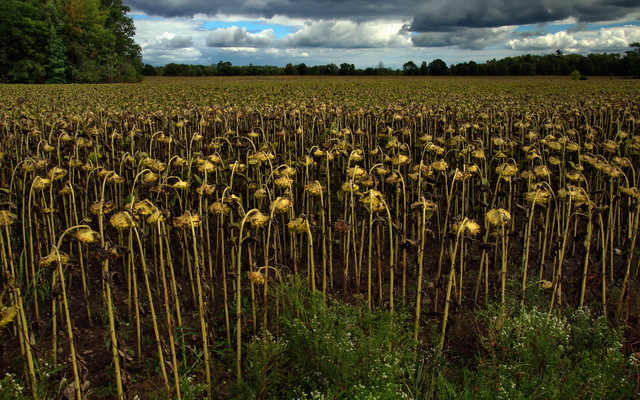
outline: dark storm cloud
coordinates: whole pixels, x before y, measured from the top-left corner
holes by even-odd
[[[415,34],[411,36],[411,40],[414,46],[421,47],[437,47],[456,46],[462,49],[471,50],[480,50],[485,48],[502,42],[507,38],[511,31],[510,29],[500,28],[465,28],[450,32],[431,32]]]
[[[259,33],[251,33],[245,28],[234,27],[227,28],[221,28],[213,30],[210,32],[206,40],[207,46],[212,47],[266,47],[272,45],[274,41],[273,32],[270,30],[266,30]]]
[[[536,37],[545,34],[545,33],[544,29],[537,29],[539,30],[528,31],[512,32],[511,35],[517,38],[523,38],[521,39],[532,37]]]
[[[158,48],[171,49],[189,48],[193,46],[193,39],[189,36],[178,36],[180,35],[169,38],[165,37],[159,39]]]
[[[551,22],[573,17],[582,22],[590,22],[614,20],[626,16],[631,12],[640,10],[640,2],[636,0],[424,0],[417,1],[405,0],[390,1],[386,0],[190,0],[124,0],[135,11],[140,11],[150,15],[169,17],[189,17],[196,14],[221,15],[240,15],[248,17],[264,17],[269,18],[278,15],[294,18],[323,19],[344,19],[358,21],[377,19],[400,18],[414,19],[410,29],[415,32],[446,31],[461,27],[472,28],[482,28]]]
[[[280,15],[295,18],[367,20],[385,18],[412,17],[415,10],[415,2],[410,0],[401,0],[390,2],[386,0],[243,0],[219,0],[215,1],[205,0],[125,0],[125,2],[134,12],[141,11],[148,15],[168,17],[189,17],[197,14],[220,15],[240,15],[248,17],[263,17],[270,18],[276,15]]]
[[[429,0],[418,9],[411,25],[411,30],[415,32],[446,31],[462,27],[471,28],[480,28],[497,27],[511,25],[537,24],[551,22],[573,17],[582,22],[590,22],[616,20],[640,9],[639,1],[621,0],[571,0],[567,1],[551,0],[479,0],[475,1],[461,0]]]

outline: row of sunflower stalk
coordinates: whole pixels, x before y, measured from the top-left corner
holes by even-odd
[[[142,102],[143,94],[132,93],[130,109],[86,109],[68,99],[69,109],[52,110],[18,101],[0,119],[2,297],[2,334],[17,337],[31,391],[37,394],[38,362],[46,355],[72,372],[75,397],[82,398],[88,374],[74,326],[104,323],[118,399],[125,399],[128,363],[153,358],[167,393],[182,399],[181,373],[191,361],[184,357],[186,346],[199,349],[209,398],[215,398],[214,342],[235,350],[235,378],[242,381],[243,341],[262,330],[278,331],[278,305],[269,291],[271,282],[299,275],[325,297],[360,298],[370,307],[410,310],[415,317],[414,340],[419,341],[428,315],[437,315],[442,330],[436,345],[445,348],[451,311],[496,298],[504,305],[509,279],[516,277],[522,304],[533,284],[548,289],[549,314],[567,305],[598,307],[605,316],[623,317],[628,296],[640,270],[635,250],[640,214],[637,169],[640,152],[640,102],[606,93],[588,103],[572,97],[563,102],[511,100],[505,93],[497,106],[439,97],[435,105],[406,101],[361,106],[350,101],[341,104],[309,96],[302,101],[259,98],[263,101],[180,108],[182,99],[146,107]],[[194,328],[191,338],[179,333],[185,327]],[[34,330],[45,341],[33,343]],[[151,345],[143,338],[152,331]]]

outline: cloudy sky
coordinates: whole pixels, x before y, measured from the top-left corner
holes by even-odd
[[[628,43],[640,42],[640,0],[356,0],[122,0],[129,8],[137,29],[135,40],[142,46],[143,62],[158,66],[173,62],[207,65],[229,60],[234,65],[272,65],[283,66],[288,63],[314,65],[349,62],[358,68],[375,67],[381,62],[387,67],[398,68],[411,59],[417,64],[439,58],[450,64],[469,61],[484,62],[491,59],[524,54],[546,54],[561,50],[566,53],[623,52],[629,49]]]

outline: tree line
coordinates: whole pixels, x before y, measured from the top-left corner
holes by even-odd
[[[0,0],[0,83],[28,83],[103,82],[136,81],[141,79],[142,64],[140,47],[134,42],[135,27],[131,18],[127,16],[129,9],[121,0]]]
[[[352,75],[371,76],[375,75],[442,76],[522,76],[545,75],[569,75],[577,70],[580,76],[640,76],[640,43],[631,43],[631,49],[623,54],[617,53],[593,53],[585,56],[577,54],[564,54],[559,50],[552,54],[542,55],[525,55],[504,58],[499,60],[493,59],[483,63],[477,63],[473,61],[449,65],[439,58],[428,63],[424,61],[419,65],[412,61],[406,62],[401,69],[386,68],[382,63],[375,67],[360,69],[349,63],[308,66],[303,63],[295,65],[290,63],[284,67],[251,65],[245,66],[234,66],[229,60],[210,65],[196,65],[172,63],[158,68],[145,63],[142,74],[150,76],[240,76],[281,75]]]

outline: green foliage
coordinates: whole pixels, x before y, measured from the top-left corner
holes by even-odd
[[[119,0],[74,0],[66,2],[51,2],[7,0],[0,3],[0,82],[32,83],[97,82],[134,81],[139,80],[141,67],[140,48],[133,41],[134,29],[133,22],[126,14],[129,9]]]
[[[286,290],[279,289],[281,306],[280,331],[276,336],[266,333],[252,341],[247,347],[248,368],[242,398],[352,399],[395,399],[408,398],[403,386],[405,374],[409,372],[414,348],[409,330],[401,315],[379,310],[370,310],[363,306],[355,306],[336,301],[326,305],[319,294],[313,295],[294,281]]]
[[[37,3],[33,1],[8,0],[0,2],[0,82],[23,82],[30,83],[41,82],[45,77],[46,72],[45,67],[46,41],[48,30],[44,9],[38,7]]]
[[[281,398],[304,399],[521,399],[539,398],[552,399],[579,399],[629,398],[634,392],[631,376],[633,364],[620,352],[623,339],[621,331],[613,327],[603,318],[592,315],[588,309],[569,312],[564,316],[550,315],[534,306],[526,309],[510,306],[503,312],[497,305],[479,311],[476,322],[482,346],[476,360],[447,360],[446,355],[431,348],[415,347],[410,338],[411,325],[397,314],[336,302],[325,305],[320,296],[311,295],[298,280],[287,286],[278,286],[278,296],[281,306],[280,332],[276,335],[267,332],[251,341],[246,348],[247,369],[244,382],[236,398],[271,399]]]
[[[443,60],[439,59],[436,59],[429,63],[428,67],[428,71],[429,75],[438,76],[443,76],[451,74],[447,65]]]
[[[23,394],[25,390],[23,385],[17,380],[15,375],[10,373],[5,373],[4,377],[0,381],[0,399],[25,400],[29,398]]]
[[[575,70],[570,73],[571,80],[579,80],[581,76],[581,73],[577,70]]]
[[[604,318],[592,316],[588,309],[578,310],[563,316],[551,315],[534,307],[530,309],[508,311],[504,314],[495,309],[483,313],[483,318],[487,324],[487,334],[483,337],[485,354],[480,357],[480,366],[474,374],[466,376],[465,386],[475,388],[479,398],[527,399],[531,398],[568,399],[628,398],[633,392],[633,387],[625,375],[629,372],[627,362],[621,351],[623,337],[620,331],[612,328]]]

